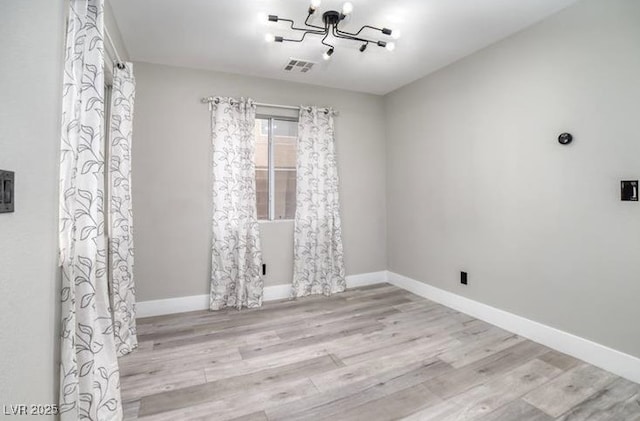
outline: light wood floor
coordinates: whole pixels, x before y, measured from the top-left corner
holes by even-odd
[[[351,290],[329,298],[318,296],[299,300],[268,303],[256,310],[208,312],[204,311],[142,319],[138,321],[140,349],[121,359],[121,382],[126,420],[366,420],[537,420],[604,420],[627,421],[640,420],[640,386],[585,363],[468,316],[391,286],[384,284]]]

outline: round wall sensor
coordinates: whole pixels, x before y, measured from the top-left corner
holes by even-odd
[[[571,143],[573,138],[571,134],[569,133],[563,133],[559,135],[558,140],[560,144],[565,145],[569,144]]]

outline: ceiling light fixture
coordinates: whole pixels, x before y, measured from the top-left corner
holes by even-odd
[[[396,29],[396,31],[386,28],[379,28],[369,25],[362,26],[359,31],[353,33],[342,30],[339,26],[344,19],[353,12],[353,4],[349,2],[344,3],[341,12],[330,10],[323,13],[322,18],[324,26],[314,25],[308,22],[321,4],[321,0],[311,0],[307,17],[304,22],[304,27],[296,27],[294,21],[290,19],[282,18],[276,15],[268,15],[268,22],[289,22],[291,30],[302,32],[300,39],[285,38],[281,36],[274,36],[269,34],[265,39],[272,42],[303,42],[307,34],[323,36],[321,43],[330,48],[323,55],[324,60],[329,60],[334,51],[335,46],[326,42],[329,35],[339,39],[344,39],[356,41],[362,44],[358,51],[363,52],[367,49],[368,44],[371,43],[385,48],[389,51],[393,51],[396,45],[392,42],[389,42],[371,39],[360,34],[367,29],[381,32],[383,35],[398,39],[400,34]]]

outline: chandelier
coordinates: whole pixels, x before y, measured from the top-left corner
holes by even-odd
[[[265,35],[266,42],[295,42],[302,43],[307,35],[313,35],[322,36],[321,43],[329,49],[322,55],[325,60],[329,60],[334,52],[335,46],[327,42],[327,38],[331,35],[337,39],[345,39],[355,41],[361,44],[359,51],[364,52],[370,43],[385,48],[390,51],[395,50],[395,44],[391,41],[375,40],[365,35],[374,31],[380,32],[384,35],[398,40],[400,34],[399,31],[386,28],[379,28],[369,25],[364,25],[357,32],[353,33],[341,29],[342,21],[353,12],[353,4],[349,2],[344,3],[341,12],[331,10],[327,11],[322,14],[322,20],[325,26],[313,25],[309,21],[320,5],[321,0],[311,0],[307,17],[304,22],[304,27],[297,27],[293,20],[280,17],[276,15],[268,15],[268,22],[289,22],[291,30],[301,33],[300,39],[287,38],[270,34]]]

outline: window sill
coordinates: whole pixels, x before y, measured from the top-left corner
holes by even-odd
[[[294,219],[284,219],[270,220],[266,220],[262,219],[264,220],[258,220],[259,225],[260,224],[265,223],[265,224],[278,223],[283,223],[287,222],[292,223],[294,222]]]

